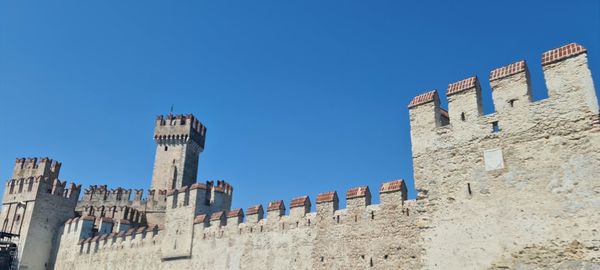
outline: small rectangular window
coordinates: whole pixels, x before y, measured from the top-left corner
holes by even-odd
[[[494,121],[493,123],[492,121],[492,133],[497,133],[501,131],[498,121]]]

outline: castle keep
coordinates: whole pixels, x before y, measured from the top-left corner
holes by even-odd
[[[489,76],[496,113],[483,115],[480,80],[472,77],[450,84],[445,92],[449,110],[442,109],[438,91],[434,90],[418,95],[409,104],[413,163],[417,198],[409,201],[404,180],[385,181],[378,187],[359,186],[340,193],[333,191],[322,192],[315,197],[299,196],[288,203],[278,200],[242,209],[231,209],[233,186],[224,181],[196,182],[199,157],[205,146],[206,129],[193,115],[157,116],[154,133],[156,151],[151,188],[145,195],[142,189],[134,190],[95,185],[83,190],[78,185],[59,180],[60,163],[47,158],[17,159],[11,179],[7,180],[0,219],[1,231],[10,234],[17,245],[18,269],[408,269],[600,269],[600,117],[597,97],[587,62],[587,50],[579,44],[572,43],[542,54],[542,66],[549,98],[532,102],[529,70],[524,60],[492,70]],[[372,204],[372,196],[379,196],[380,204]],[[346,208],[340,209],[340,200],[345,200]]]

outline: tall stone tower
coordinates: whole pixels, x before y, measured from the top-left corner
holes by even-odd
[[[65,182],[58,179],[61,163],[47,158],[20,158],[16,160],[12,178],[7,181],[2,203],[2,212],[0,216],[0,231],[19,235],[17,242],[18,252],[19,269],[50,269],[53,264],[53,249],[58,231],[64,221],[73,216],[80,191],[80,186],[72,183],[67,187]]]
[[[154,134],[154,140],[156,144],[156,151],[151,188],[157,190],[169,190],[183,187],[184,186],[190,186],[196,182],[197,172],[198,168],[199,154],[203,151],[204,147],[206,132],[206,128],[192,115],[175,115],[170,114],[166,116],[158,116],[156,120]]]

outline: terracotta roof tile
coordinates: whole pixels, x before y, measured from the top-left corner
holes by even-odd
[[[272,201],[269,203],[267,211],[271,211],[285,209],[285,207],[283,201],[284,200],[275,200],[277,201]]]
[[[476,87],[478,83],[478,80],[476,76],[474,76],[448,85],[446,96],[449,96],[466,90],[471,89]]]
[[[258,204],[260,205],[255,205],[248,208],[246,212],[248,214],[246,215],[251,215],[258,214],[259,210],[262,209],[262,205]]]
[[[241,208],[238,208],[234,209],[228,212],[227,217],[238,217],[243,216],[243,210]]]
[[[429,102],[434,101],[435,97],[437,94],[437,90],[433,90],[419,95],[414,98],[413,99],[408,106],[408,108],[412,108],[419,105],[424,104]]]
[[[333,191],[329,191],[331,192],[325,192],[318,194],[316,203],[330,202],[335,201],[333,200],[337,199],[337,192]]]
[[[293,198],[290,204],[290,208],[300,207],[304,207],[307,202],[309,201],[309,197],[307,196],[303,196],[299,197]]]
[[[201,215],[196,216],[194,220],[194,224],[204,223],[206,220],[206,216],[205,214],[201,214]]]
[[[211,215],[211,221],[213,221],[220,220],[223,216],[224,212],[222,211],[218,211],[220,212],[216,212]]]
[[[587,49],[580,45],[576,43],[571,43],[564,46],[545,52],[542,56],[542,65],[546,65],[558,61],[587,52]]]
[[[401,179],[399,180],[383,183],[380,189],[380,193],[384,193],[403,190],[404,182],[405,181]]]
[[[442,116],[449,119],[449,115],[447,110],[440,108],[440,112],[441,116]]]
[[[498,68],[495,69],[490,72],[489,79],[491,81],[507,77],[516,74],[523,72],[526,70],[526,62],[523,60],[517,62]]]
[[[370,192],[368,186],[362,186],[360,187],[355,187],[348,190],[346,194],[346,198],[348,199],[362,197],[368,196],[366,195],[371,193]]]

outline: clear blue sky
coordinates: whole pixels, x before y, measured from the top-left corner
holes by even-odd
[[[536,99],[546,97],[540,63],[541,52],[575,41],[587,47],[596,85],[600,85],[600,1],[462,1],[326,1],[25,1],[7,0],[0,3],[0,177],[8,180],[16,157],[47,156],[63,161],[61,178],[83,184],[107,184],[111,187],[149,188],[155,147],[151,137],[155,115],[167,113],[172,103],[176,113],[193,113],[208,127],[207,146],[200,159],[199,180],[224,179],[234,185],[234,207],[245,207],[282,198],[288,206],[291,197],[308,194],[313,202],[320,191],[336,190],[343,195],[348,188],[368,184],[376,195],[381,182],[397,178],[405,178],[410,186],[410,198],[414,195],[407,105],[413,96],[430,89],[445,90],[447,84],[474,75],[481,77],[487,113],[493,112],[487,75],[491,69],[522,59],[527,59],[532,74]]]

